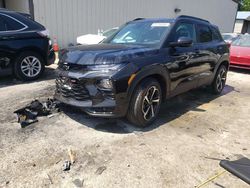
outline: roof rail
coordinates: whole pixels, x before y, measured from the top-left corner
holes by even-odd
[[[199,18],[191,16],[183,15],[182,15],[177,18],[188,18],[202,21],[209,23],[210,23],[210,22],[204,19]]]
[[[132,21],[135,21],[142,20],[146,18],[137,18]]]

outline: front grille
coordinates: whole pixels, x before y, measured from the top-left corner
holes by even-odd
[[[85,86],[85,82],[80,80],[66,77],[58,77],[56,80],[56,92],[66,98],[69,98],[81,101],[83,100],[87,100],[90,98],[89,93]]]

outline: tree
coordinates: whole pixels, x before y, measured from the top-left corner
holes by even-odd
[[[250,11],[250,0],[241,0],[240,11]]]

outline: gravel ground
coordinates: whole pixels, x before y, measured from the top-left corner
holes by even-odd
[[[34,99],[44,100],[53,96],[54,87],[54,66],[48,68],[42,79],[31,83],[21,83],[10,78],[0,78],[0,166],[0,187],[120,187],[181,187],[195,187],[223,170],[219,165],[219,159],[227,159],[233,160],[243,156],[250,158],[250,83],[250,72],[236,70],[229,72],[227,86],[221,96],[213,96],[205,89],[196,90],[174,98],[163,105],[159,118],[152,126],[146,129],[139,129],[130,125],[123,119],[110,119],[92,118],[77,110],[68,108],[51,118],[39,118],[39,122],[22,129],[16,121],[16,116],[12,113],[17,109],[26,105]],[[246,183],[226,172],[221,175],[203,187],[231,187],[240,188],[248,187]],[[64,161],[69,159],[68,154],[68,148],[76,152],[76,162],[71,166],[71,170],[67,172],[62,171]]]

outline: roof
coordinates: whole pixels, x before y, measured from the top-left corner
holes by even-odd
[[[239,20],[249,20],[250,22],[250,11],[238,11],[236,19]]]
[[[131,21],[134,22],[169,22],[171,23],[177,21],[175,20],[184,19],[189,19],[202,22],[209,23],[210,25],[210,22],[206,20],[199,18],[191,16],[183,15],[181,15],[176,18],[137,18]]]
[[[175,20],[176,19],[161,18],[137,18],[131,21],[134,22],[174,22]]]

